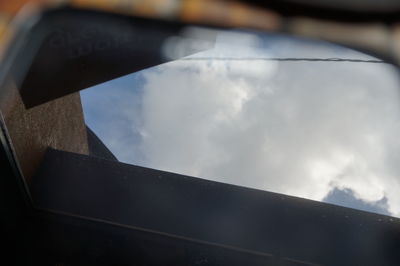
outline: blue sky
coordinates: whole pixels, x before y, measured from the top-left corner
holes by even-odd
[[[136,150],[141,140],[141,136],[139,131],[140,125],[141,100],[143,92],[143,85],[144,81],[140,72],[133,74],[124,76],[88,89],[82,91],[81,96],[85,119],[86,124],[110,147],[119,160],[129,162],[143,163],[143,159],[141,153]]]
[[[347,49],[324,43],[295,39],[280,35],[222,32],[218,36],[215,48],[190,56],[191,60],[178,60],[122,77],[93,87],[81,92],[85,121],[117,157],[120,161],[204,178],[228,183],[272,191],[391,215],[400,216],[400,197],[397,192],[400,188],[397,163],[400,152],[400,143],[397,137],[400,130],[400,111],[397,75],[393,67],[386,64],[313,62],[278,62],[258,60],[215,60],[221,58],[300,57],[372,59],[372,57]]]

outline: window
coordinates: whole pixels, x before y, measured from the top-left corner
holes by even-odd
[[[218,32],[215,48],[157,66],[94,86],[81,92],[85,121],[120,161],[128,163],[201,178],[311,199],[393,216],[400,216],[400,187],[397,164],[400,145],[397,137],[400,132],[399,84],[395,68],[371,56],[346,48],[327,43],[281,35],[238,31]]]
[[[78,264],[169,265],[398,265],[398,217],[399,209],[397,167],[399,106],[397,69],[386,62],[366,54],[329,43],[285,35],[253,31],[205,29],[178,23],[71,8],[60,8],[45,12],[17,36],[1,70],[2,85],[0,92],[2,165],[7,165],[0,180],[14,190],[6,189],[4,198],[19,197],[14,191],[24,192],[33,207],[26,211],[7,209],[13,216],[9,232],[17,250],[21,242],[28,256],[14,256],[24,265],[30,260],[43,262],[43,249],[49,264],[74,265]],[[312,28],[315,37],[325,29],[334,29],[331,41],[349,37],[349,30],[341,25],[319,23],[292,17],[285,30],[293,33]],[[369,48],[382,56],[386,50],[374,47],[376,34],[372,39],[355,38],[358,49]],[[268,29],[282,30],[279,16],[267,12]],[[371,31],[384,36],[383,43],[388,44],[386,25]],[[371,30],[364,28],[363,34],[370,36]],[[361,29],[357,23],[350,32]]]

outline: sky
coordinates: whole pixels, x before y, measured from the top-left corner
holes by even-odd
[[[122,162],[233,184],[291,195],[394,216],[400,217],[400,163],[400,141],[398,137],[400,130],[399,82],[395,68],[387,64],[343,62],[270,61],[262,59],[280,57],[374,59],[370,56],[345,48],[329,44],[280,35],[243,32],[218,32],[215,47],[188,57],[138,72],[92,87],[81,92],[85,121],[115,155]]]

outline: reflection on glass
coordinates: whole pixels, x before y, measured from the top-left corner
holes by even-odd
[[[86,122],[120,161],[227,183],[297,196],[400,217],[400,163],[400,115],[397,73],[393,67],[364,54],[334,45],[275,35],[240,33],[219,33],[215,48],[197,54],[104,83],[81,92]],[[292,58],[346,58],[350,61],[297,61]],[[290,58],[281,61],[275,58]]]

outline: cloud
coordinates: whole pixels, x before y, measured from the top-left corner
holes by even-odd
[[[348,207],[360,210],[373,212],[386,215],[391,215],[387,210],[387,198],[385,197],[378,201],[371,203],[373,204],[355,198],[354,193],[351,189],[345,189],[341,190],[341,189],[336,188],[329,192],[329,194],[322,200],[325,202],[331,203]]]
[[[141,123],[134,124],[140,134],[140,139],[132,149],[143,160],[128,159],[127,162],[184,174],[317,200],[324,200],[334,191],[352,191],[353,198],[371,205],[384,201],[389,213],[400,217],[400,188],[399,173],[400,141],[398,137],[400,130],[400,112],[397,73],[393,67],[383,64],[315,62],[278,62],[258,60],[192,60],[175,61],[139,73],[143,80],[139,111],[131,114]],[[302,40],[296,41],[280,36],[251,38],[244,45],[235,43],[226,36],[220,36],[215,49],[192,56],[192,58],[225,57],[321,57],[372,58],[344,48]],[[110,148],[118,155],[120,147],[116,149]]]

